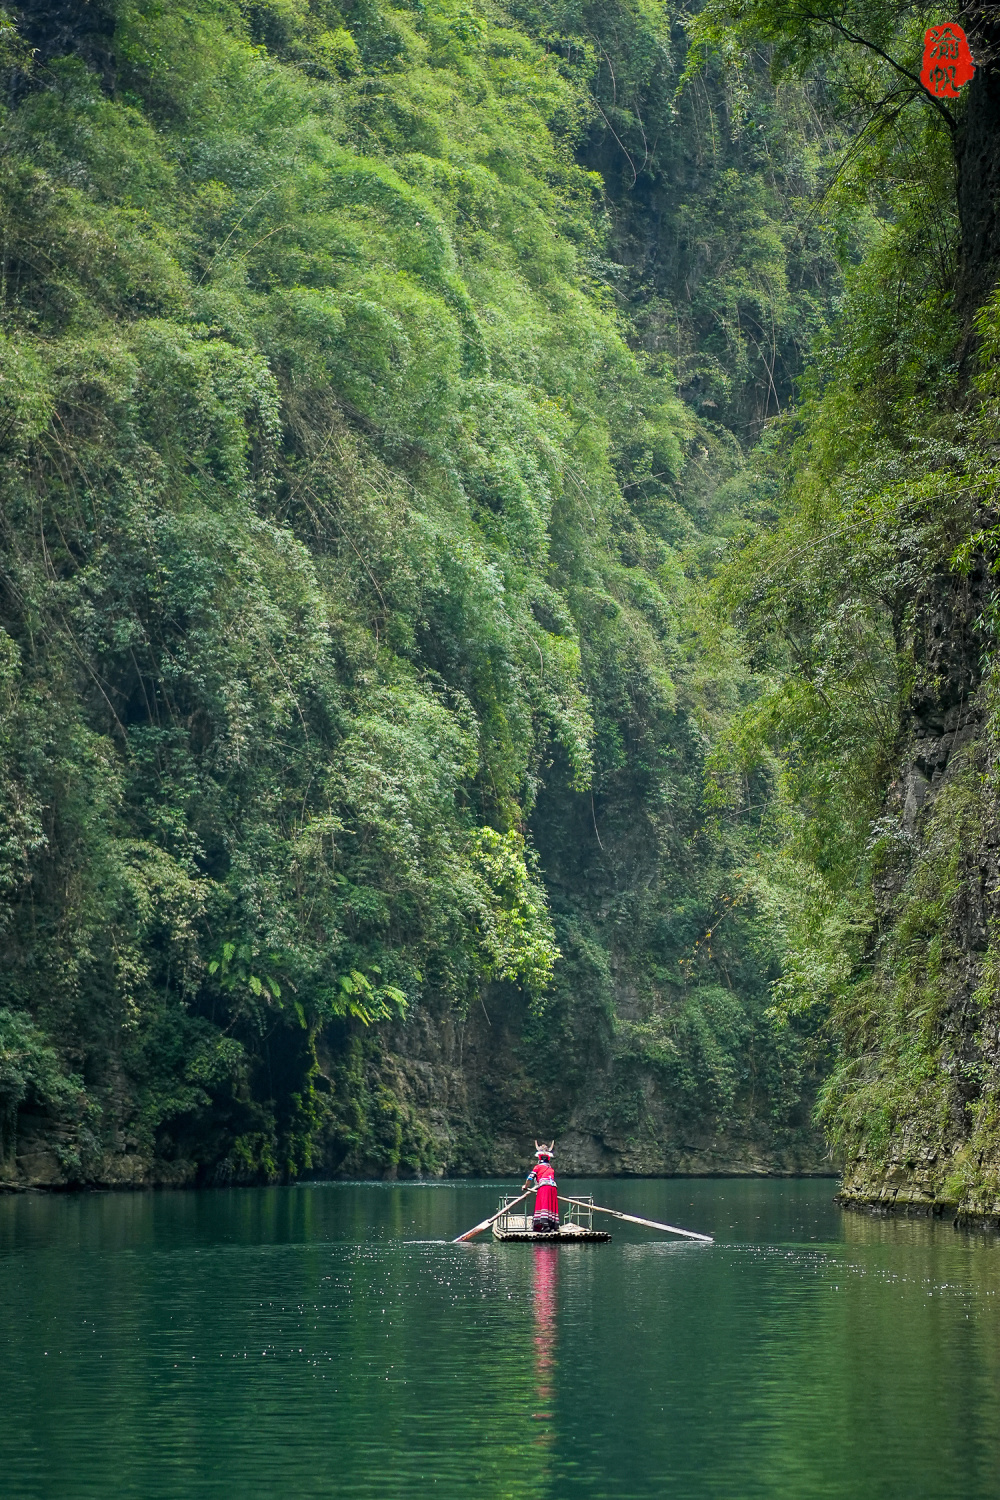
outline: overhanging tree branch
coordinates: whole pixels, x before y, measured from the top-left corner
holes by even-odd
[[[838,17],[829,13],[816,13],[811,11],[803,13],[803,18],[814,23],[825,25],[849,42],[875,54],[890,65],[895,71],[910,82],[918,93],[927,99],[945,121],[950,131],[953,135],[957,128],[955,119],[944,103],[926,88],[919,76],[896,61],[887,51],[871,40],[853,31]]]

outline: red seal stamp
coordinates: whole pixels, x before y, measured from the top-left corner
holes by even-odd
[[[929,92],[936,98],[957,98],[961,87],[973,77],[975,66],[964,30],[955,23],[945,23],[926,30],[920,81]]]

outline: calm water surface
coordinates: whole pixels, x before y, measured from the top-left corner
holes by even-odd
[[[831,1180],[574,1181],[608,1205],[715,1233],[714,1247],[678,1242],[613,1222],[613,1244],[593,1247],[445,1243],[495,1207],[499,1184],[313,1185],[266,1191],[0,1198],[0,1494],[23,1500],[73,1500],[77,1497],[282,1497],[408,1497],[678,1497],[866,1500],[870,1497],[997,1497],[1000,1492],[1000,1248],[992,1238],[957,1233],[948,1224],[866,1220],[835,1209]]]

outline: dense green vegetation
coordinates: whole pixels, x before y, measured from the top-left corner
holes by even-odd
[[[13,1154],[16,1111],[51,1118],[68,1176],[107,1175],[114,1154],[245,1176],[294,1173],[318,1164],[445,1166],[441,1145],[383,1075],[384,1035],[403,1047],[415,1013],[461,1017],[485,984],[525,996],[523,1065],[561,1125],[596,1057],[607,1086],[596,1113],[641,1136],[650,1076],[681,1117],[716,1128],[741,1107],[793,1125],[800,1092],[799,1048],[766,1018],[775,954],[739,878],[754,836],[702,806],[705,732],[742,680],[696,602],[725,510],[713,497],[739,446],[706,406],[743,428],[761,416],[761,365],[794,364],[816,316],[787,212],[812,148],[800,138],[776,175],[738,171],[748,147],[717,98],[690,99],[681,131],[671,125],[684,41],[655,7],[565,12],[438,4],[206,3],[91,8],[68,27],[26,7],[4,29],[8,100],[3,133],[4,916],[7,957],[0,996],[6,1152]],[[595,162],[622,199],[645,113],[656,129],[641,170],[641,210],[612,215]],[[669,202],[675,254],[652,271],[624,247],[653,243]],[[777,142],[788,122],[762,79],[764,128]],[[697,292],[671,325],[671,299],[685,278]],[[671,195],[696,170],[712,191]],[[767,316],[780,333],[764,355],[759,334]]]
[[[762,691],[716,744],[719,797],[738,807],[751,769],[770,778],[770,807],[799,900],[786,940],[778,1003],[789,1015],[824,1015],[839,1058],[823,1090],[821,1114],[830,1138],[851,1167],[848,1184],[862,1196],[914,1191],[914,1197],[995,1212],[997,1180],[995,889],[997,696],[995,678],[996,444],[1000,302],[982,228],[994,202],[982,168],[995,154],[995,125],[974,95],[953,105],[928,100],[915,79],[925,27],[945,18],[938,10],[861,4],[820,13],[797,6],[720,5],[707,8],[698,24],[706,48],[752,38],[774,43],[777,67],[798,72],[822,66],[831,93],[864,124],[831,194],[856,208],[864,252],[849,273],[843,307],[816,350],[796,408],[770,431],[744,504],[748,525],[719,595],[741,625]],[[977,55],[992,69],[989,36],[973,35]],[[761,497],[777,497],[763,527]]]
[[[954,782],[920,858],[896,770],[908,727],[955,676],[924,628],[942,594],[982,632],[998,312],[955,309],[959,246],[953,126],[901,74],[932,14],[863,5],[829,15],[720,1],[685,19],[648,0],[375,3],[97,0],[81,10],[25,5],[4,20],[0,373],[3,550],[0,906],[8,961],[0,978],[0,1153],[12,1171],[18,1139],[42,1128],[69,1180],[198,1172],[204,1181],[292,1175],[307,1170],[487,1168],[497,1133],[572,1126],[661,1169],[678,1143],[738,1136],[774,1151],[804,1143],[817,1072],[841,1049],[822,1108],[843,1150],[891,1136],[905,1099],[938,1089],[947,928],[980,784]],[[413,1090],[405,1061],[466,1022],[494,1039],[474,1052],[492,1101],[463,1126]]]
[[[7,1013],[33,1012],[42,1036],[69,1038],[83,1110],[106,1117],[108,1092],[127,1090],[123,1146],[141,1155],[214,1151],[236,1170],[272,1174],[307,1167],[330,1103],[317,1097],[316,1035],[330,1021],[369,1026],[418,1003],[423,992],[459,1007],[487,980],[516,979],[541,994],[555,959],[552,929],[520,828],[544,759],[558,746],[571,781],[589,778],[591,728],[572,619],[550,578],[555,522],[569,472],[599,499],[612,483],[612,452],[630,443],[676,471],[683,423],[671,392],[646,374],[577,270],[593,243],[592,185],[547,123],[575,109],[573,93],[518,34],[463,14],[360,15],[355,38],[330,11],[126,6],[114,19],[114,95],[78,56],[54,60],[12,113],[5,134],[5,259],[8,481],[7,795],[15,816],[5,875],[13,903]],[[556,544],[580,558],[583,587],[602,582],[587,564],[612,522],[603,505],[601,531],[585,540],[578,511],[566,515]],[[632,605],[636,634],[656,637],[658,602],[654,585]],[[99,1151],[100,1129],[75,1137]]]

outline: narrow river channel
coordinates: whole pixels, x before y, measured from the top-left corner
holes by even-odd
[[[606,1205],[714,1233],[714,1247],[678,1241],[613,1221],[611,1245],[448,1244],[450,1238],[488,1214],[505,1184],[312,1184],[293,1188],[133,1195],[25,1196],[0,1198],[0,1401],[0,1494],[21,1500],[125,1497],[256,1500],[562,1497],[790,1500],[997,1496],[1000,1486],[1000,1244],[938,1222],[873,1220],[843,1213],[832,1204],[833,1180],[683,1180],[572,1182]]]

